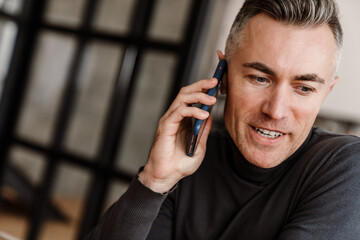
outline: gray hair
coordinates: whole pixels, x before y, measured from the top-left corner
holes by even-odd
[[[343,34],[338,15],[338,7],[334,0],[246,0],[236,17],[231,29],[226,43],[225,54],[227,59],[230,60],[233,54],[238,47],[241,40],[241,34],[247,22],[256,15],[262,12],[266,13],[277,21],[296,26],[306,27],[319,26],[327,23],[334,35],[338,50],[336,60],[336,67],[340,59],[343,38]]]

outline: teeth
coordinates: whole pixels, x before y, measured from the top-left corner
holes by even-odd
[[[255,129],[257,132],[258,133],[262,136],[269,138],[274,138],[278,137],[282,135],[282,133],[274,131],[270,131],[266,129],[256,128]]]

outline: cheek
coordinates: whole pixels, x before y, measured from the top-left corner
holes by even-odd
[[[240,86],[233,86],[232,90],[233,89],[237,89],[238,90],[229,91],[228,97],[229,101],[228,100],[229,106],[242,112],[243,113],[249,111],[258,109],[262,102],[264,97],[264,91],[259,90],[257,89],[253,89],[245,84],[244,84]]]
[[[293,111],[295,119],[300,123],[299,126],[310,127],[312,126],[320,109],[320,105],[312,103],[309,103],[304,105],[298,104],[292,108],[295,110]]]
[[[229,91],[227,95],[224,116],[227,121],[231,120],[237,122],[242,119],[246,119],[252,113],[259,111],[261,104],[261,97],[255,92],[244,91],[245,88],[234,87],[230,89],[239,89],[236,91]],[[240,90],[243,89],[243,91]]]

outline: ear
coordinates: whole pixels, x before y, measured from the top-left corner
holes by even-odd
[[[329,92],[331,92],[334,87],[339,80],[339,78],[337,75],[330,84],[330,88]]]
[[[220,88],[220,93],[222,94],[226,94],[227,92],[227,72],[225,72],[225,73],[222,80]],[[217,53],[219,61],[227,58],[225,56],[222,52],[223,51],[217,50]]]

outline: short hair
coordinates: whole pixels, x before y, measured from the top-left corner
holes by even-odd
[[[236,50],[240,43],[242,30],[244,29],[246,24],[251,18],[260,13],[265,13],[277,21],[287,24],[295,26],[312,27],[319,26],[323,24],[328,24],[332,31],[335,39],[338,51],[337,52],[337,66],[340,58],[343,38],[343,34],[338,15],[338,7],[334,0],[246,0],[236,17],[232,26],[226,42],[225,53],[227,59],[231,60],[233,54]]]

